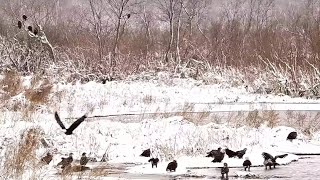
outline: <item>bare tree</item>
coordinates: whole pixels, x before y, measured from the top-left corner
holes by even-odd
[[[175,35],[176,40],[175,55],[175,62],[179,64],[180,64],[180,43],[179,45],[180,40],[180,36],[181,22],[182,6],[183,2],[184,1],[180,0],[178,5],[177,6],[176,15],[177,13],[176,32],[176,37]]]
[[[194,48],[188,41],[192,42],[195,36],[197,35],[194,35],[195,31],[196,27],[197,28],[201,35],[205,37],[208,42],[209,42],[209,40],[200,27],[201,27],[202,22],[200,21],[204,21],[207,20],[206,17],[210,13],[207,11],[211,8],[210,7],[212,1],[208,0],[199,1],[197,0],[181,0],[182,6],[182,7],[184,14],[182,15],[186,16],[186,19],[184,24],[186,24],[186,32],[184,36],[183,34],[183,39],[188,40],[186,43],[187,43],[183,57],[187,54],[188,54],[192,47],[193,48]]]
[[[146,10],[151,7],[148,7],[145,3],[143,4],[142,5],[142,13],[140,17],[140,18],[142,21],[142,26],[145,32],[145,37],[147,42],[146,43],[146,49],[147,53],[149,51],[149,47],[152,42],[151,32],[151,28],[153,17],[152,12],[150,10]]]
[[[112,77],[114,73],[114,69],[116,65],[116,56],[118,52],[119,44],[121,37],[128,19],[130,18],[132,14],[135,14],[135,8],[140,4],[140,0],[107,0],[107,4],[112,15],[115,16],[116,20],[115,31],[114,44],[112,50],[112,55],[110,60],[111,68],[111,75]]]
[[[173,44],[174,38],[174,27],[175,9],[178,2],[174,0],[157,0],[157,2],[156,2],[160,11],[161,11],[164,16],[165,22],[166,20],[169,24],[169,32],[170,34],[169,39],[165,53],[165,62],[168,63],[169,63],[169,55]]]
[[[93,21],[90,22],[94,28],[95,36],[97,40],[98,44],[98,50],[99,58],[100,62],[102,62],[103,56],[103,46],[101,37],[102,35],[102,20],[103,4],[102,0],[88,0],[89,2],[91,12]]]
[[[188,35],[191,39],[194,31],[194,28],[200,23],[201,19],[205,19],[208,14],[209,14],[208,11],[210,9],[211,1],[209,0],[197,1],[199,0],[181,0],[183,9],[187,17],[186,23],[187,23],[189,33]]]

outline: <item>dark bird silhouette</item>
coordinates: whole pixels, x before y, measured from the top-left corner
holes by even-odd
[[[246,152],[247,148],[245,148],[242,150],[237,151],[235,152],[227,148],[225,151],[229,158],[237,157],[241,159]]]
[[[80,159],[80,164],[81,166],[85,166],[88,162],[90,160],[86,157],[86,153],[84,153],[86,152],[82,153],[82,157]]]
[[[267,169],[268,165],[270,170],[273,165],[274,169],[276,165],[279,165],[276,161],[277,158],[283,158],[287,156],[288,154],[279,155],[274,157],[268,153],[264,152],[262,154],[263,158],[264,156],[264,161],[265,169]]]
[[[38,29],[36,27],[33,32],[35,36],[36,35],[38,34]]]
[[[25,15],[22,16],[22,17],[25,22],[27,20],[27,16]]]
[[[229,158],[235,157],[237,154],[237,153],[227,148],[226,149],[225,151]]]
[[[146,157],[150,157],[151,153],[151,150],[149,149],[145,149],[147,150],[144,150],[140,156]]]
[[[88,162],[90,160],[88,159],[90,158],[86,157],[86,153],[84,153],[86,152],[82,153],[82,157],[80,159],[80,171],[82,171],[90,169],[90,168],[85,166]]]
[[[65,134],[67,135],[71,135],[72,133],[87,117],[88,116],[84,115],[78,119],[67,129],[66,129],[59,116],[57,112],[55,112],[55,118],[57,122],[60,126],[61,128],[66,130]]]
[[[66,158],[62,157],[61,160],[57,165],[58,166],[62,165],[61,166],[62,170],[63,169],[70,166],[73,161],[73,153],[71,153],[70,152],[69,157]]]
[[[217,150],[213,150],[209,152],[208,152],[206,157],[212,157],[215,159],[211,162],[221,162],[224,158],[224,154],[226,153],[222,152],[221,153],[221,149],[220,146]]]
[[[157,169],[157,163],[158,165],[159,159],[157,158],[151,158],[151,160],[150,158],[148,162],[151,162],[152,168],[155,166]]]
[[[213,157],[218,153],[221,151],[221,147],[220,147],[216,150],[211,150],[209,153],[208,151],[206,157]]]
[[[293,141],[292,140],[297,138],[297,132],[290,132],[288,136],[287,135],[287,140]]]
[[[32,26],[28,26],[28,29],[31,33],[32,31]]]
[[[235,153],[237,153],[237,157],[241,159],[242,159],[247,150],[247,148],[242,149],[244,150],[240,150]]]
[[[127,15],[128,20],[131,16],[131,14],[129,12]]]
[[[176,160],[171,161],[173,162],[168,163],[166,170],[166,171],[170,171],[170,172],[174,171],[175,172],[178,165],[176,161]]]
[[[18,21],[18,28],[21,29],[22,27],[22,22],[20,21]]]
[[[41,158],[41,161],[47,164],[48,164],[52,161],[53,155],[52,154],[48,152],[47,155]]]
[[[108,157],[106,156],[109,156],[105,153],[104,153],[100,161],[102,162],[106,162]]]
[[[224,175],[226,175],[226,179],[228,179],[228,175],[229,171],[228,164],[226,163],[224,163],[224,165],[221,169],[222,180],[223,178],[224,180]]]
[[[287,154],[282,154],[284,155],[278,155],[274,157],[276,158],[283,158],[289,155]]]
[[[243,163],[244,169],[246,172],[247,168],[249,172],[250,170],[250,168],[252,164],[250,160],[247,158],[246,159]]]

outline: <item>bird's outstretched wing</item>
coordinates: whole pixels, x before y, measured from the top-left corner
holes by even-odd
[[[230,158],[236,156],[237,154],[237,153],[227,148],[225,151],[226,153]]]
[[[275,160],[277,158],[283,158],[289,155],[287,154],[282,154],[284,155],[279,155],[275,156]]]
[[[149,157],[150,157],[151,153],[151,150],[149,149],[145,149],[147,150],[144,150],[140,156]]]
[[[59,116],[57,112],[55,112],[55,118],[57,122],[60,126],[62,129],[66,129]]]
[[[220,153],[220,151],[218,150],[213,150],[209,152],[208,152],[206,157],[217,157]]]
[[[76,120],[68,129],[68,131],[72,132],[72,131],[78,127],[87,117],[88,116],[84,115],[83,116]]]

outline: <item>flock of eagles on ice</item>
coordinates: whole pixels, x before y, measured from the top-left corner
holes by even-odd
[[[223,149],[220,146],[218,149],[214,149],[207,153],[206,157],[210,157],[213,158],[212,163],[221,163],[226,155],[230,158],[236,158],[243,159],[244,155],[246,154],[247,148],[241,149],[243,150],[234,151],[227,148]],[[87,118],[87,115],[84,115],[75,121],[70,127],[66,128],[59,116],[57,112],[55,112],[54,116],[57,123],[65,132],[66,135],[72,135],[73,131]],[[276,160],[279,158],[285,158],[288,154],[273,156],[267,152],[263,152],[262,155],[264,159],[263,163],[266,170],[269,169],[275,168],[278,164]],[[70,153],[68,157],[62,157],[60,162],[56,165],[61,167],[63,172],[67,172],[70,171],[73,160],[73,153]],[[158,157],[151,157],[151,149],[146,149],[139,155],[141,156],[151,158],[147,161],[151,163],[152,168],[157,168],[157,166],[160,161]],[[80,162],[80,170],[83,171],[91,168],[85,166],[91,158],[87,157],[85,152],[83,152],[79,162]],[[171,172],[175,172],[178,167],[178,163],[175,159],[171,162],[169,162],[166,168],[166,171]],[[229,169],[227,163],[224,163],[221,169],[221,173],[222,177],[228,179]],[[41,161],[47,164],[49,164],[53,158],[52,153],[48,152],[45,156],[41,158]],[[252,164],[250,160],[246,157],[243,162],[243,166],[245,171],[249,171]],[[291,141],[297,138],[297,132],[290,132],[287,137],[287,140]],[[104,157],[100,160],[103,162],[106,161]]]
[[[220,146],[217,150],[212,150],[207,153],[206,157],[209,157],[213,158],[212,163],[220,163],[223,161],[225,154],[230,158],[237,158],[242,159],[246,153],[247,148],[241,149],[243,150],[234,151],[227,148],[223,149]],[[72,135],[73,131],[87,118],[87,115],[84,115],[75,121],[70,127],[66,128],[62,122],[57,112],[54,113],[55,119],[60,127],[64,130],[66,135]],[[285,158],[288,154],[273,156],[267,152],[263,152],[262,155],[264,159],[263,163],[266,170],[269,166],[269,169],[274,168],[279,164],[276,162],[277,158]],[[71,170],[71,166],[73,161],[73,153],[70,153],[68,157],[62,157],[60,162],[56,166],[61,167],[63,172],[68,172]],[[151,163],[152,168],[157,168],[159,161],[159,157],[151,157],[151,149],[145,149],[140,156],[147,157],[151,158],[147,161]],[[92,159],[87,157],[85,152],[83,152],[79,162],[80,162],[80,171],[91,169],[85,166]],[[178,161],[174,160],[167,164],[166,171],[170,172],[175,171],[178,167]],[[221,169],[221,173],[223,180],[224,178],[228,179],[229,169],[227,163],[224,163]],[[53,157],[52,153],[48,152],[45,156],[41,158],[41,161],[48,164],[52,161]],[[249,171],[252,164],[247,157],[243,162],[243,166],[245,171]],[[38,29],[31,26],[26,26],[27,30],[31,33],[36,36],[38,33]],[[287,139],[291,141],[297,138],[297,132],[292,132],[288,134]],[[21,29],[24,24],[23,22],[27,20],[27,15],[22,15],[23,21],[18,21],[18,28]],[[104,156],[101,161],[105,161]]]

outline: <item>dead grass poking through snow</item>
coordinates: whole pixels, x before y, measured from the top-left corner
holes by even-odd
[[[210,112],[206,111],[202,111],[204,112],[190,113],[184,112],[182,113],[184,118],[184,119],[197,125],[201,125],[206,123],[207,122],[206,119],[208,119],[210,115]],[[218,117],[210,117],[214,119],[214,122],[219,121],[217,118]]]
[[[320,113],[318,112],[314,114],[309,112],[289,111],[287,111],[285,115],[286,118],[284,120],[283,125],[287,125],[295,128],[299,130],[305,134],[305,135],[310,136],[314,133],[319,131],[320,129]]]
[[[44,104],[48,104],[49,98],[53,85],[51,84],[50,84],[49,80],[40,81],[37,79],[31,81],[31,88],[27,89],[25,93],[26,98],[33,104],[38,104],[36,105]]]
[[[150,104],[155,101],[155,100],[152,95],[145,95],[142,99],[143,103],[146,104]]]
[[[94,180],[98,180],[108,176],[111,172],[112,174],[112,169],[110,172],[110,168],[96,168],[85,170],[84,171],[80,165],[74,165],[62,171],[59,174],[60,179],[65,180],[70,180],[75,178],[73,177],[77,177],[77,179]],[[114,174],[117,173],[115,170]]]
[[[245,123],[250,126],[256,128],[260,127],[260,126],[263,122],[260,116],[259,117],[259,113],[258,110],[253,110],[255,111],[250,111],[245,119]]]
[[[26,106],[22,108],[20,107],[22,109],[18,110],[21,111],[22,117],[24,121],[26,121],[33,122],[34,118],[33,120],[34,117],[33,116],[37,109],[37,106],[36,106],[32,104],[28,103],[29,104],[25,105]]]
[[[34,176],[35,176],[38,169],[40,165],[38,160],[36,157],[36,151],[38,148],[40,144],[41,135],[41,131],[37,128],[32,128],[25,131],[18,145],[7,149],[5,155],[6,158],[4,162],[4,177],[8,178],[9,179],[22,179],[22,175],[28,170],[32,170],[29,172],[32,172],[31,177],[33,176],[34,178],[32,179],[37,179]]]
[[[162,152],[159,154],[159,158],[167,161],[170,160],[172,160],[175,156],[175,155],[179,154],[175,151],[175,144],[163,143],[159,144],[156,144],[156,150],[157,148],[159,152]]]
[[[23,91],[22,80],[20,76],[17,72],[13,71],[7,71],[6,73],[5,71],[4,77],[0,82],[1,88],[6,94],[9,98],[15,96],[19,94]]]
[[[262,111],[261,115],[261,119],[262,118],[264,122],[267,122],[269,127],[273,128],[279,125],[280,121],[279,113],[278,113],[275,111]]]
[[[0,80],[0,90],[1,94],[0,99],[2,101],[1,106],[4,108],[17,112],[22,112],[25,120],[31,119],[32,114],[38,109],[39,105],[50,105],[50,97],[53,86],[48,79],[42,79],[38,76],[34,76],[31,80],[31,84],[29,88],[25,87],[23,82],[24,80],[19,74],[14,71],[7,71],[4,75],[3,79]],[[20,94],[23,96],[16,96]]]
[[[89,174],[88,177],[91,179],[97,179],[108,176],[110,172],[108,169],[92,169]]]
[[[189,121],[190,122],[194,123],[198,125],[206,121],[203,121],[210,116],[210,112],[206,111],[198,112],[194,112],[195,110],[195,105],[194,103],[190,103],[186,102],[183,107],[182,111],[175,114],[175,116],[183,116],[185,120]]]
[[[248,114],[246,118],[245,116],[244,122],[249,126],[254,128],[258,128],[263,124],[266,122],[268,126],[272,128],[278,126],[280,122],[279,115],[276,111],[261,111],[255,110],[248,112]]]

